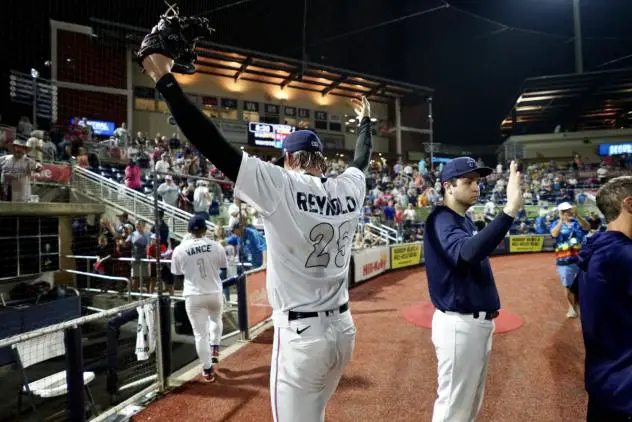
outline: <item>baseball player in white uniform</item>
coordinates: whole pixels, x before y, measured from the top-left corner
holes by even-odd
[[[217,242],[206,237],[206,224],[205,217],[201,215],[194,215],[189,222],[188,229],[192,237],[185,240],[175,248],[172,255],[171,272],[176,275],[184,275],[183,293],[187,314],[191,323],[195,339],[196,350],[203,367],[203,379],[209,382],[214,381],[215,377],[214,364],[218,362],[219,356],[219,349],[223,328],[223,292],[220,271],[227,268],[226,252],[223,247]]]
[[[274,163],[265,162],[233,147],[209,119],[203,115],[184,93],[171,72],[173,61],[164,55],[153,53],[144,58],[142,65],[166,101],[178,125],[186,137],[230,179],[235,181],[235,195],[256,209],[262,217],[268,248],[267,284],[268,300],[272,307],[275,329],[270,381],[272,411],[274,422],[324,422],[325,407],[337,386],[343,371],[353,352],[356,330],[349,310],[347,282],[352,243],[364,201],[366,185],[364,173],[370,161],[372,144],[370,114],[370,106],[366,98],[356,102],[359,127],[354,159],[340,176],[330,179],[323,177],[326,167],[322,143],[314,131],[302,130],[292,132],[284,141],[284,155]]]

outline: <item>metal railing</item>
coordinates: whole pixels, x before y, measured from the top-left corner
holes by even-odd
[[[141,193],[86,169],[74,167],[72,178],[72,187],[81,193],[95,200],[103,203],[120,211],[125,211],[136,219],[140,219],[153,224],[155,205],[153,196]],[[178,240],[182,240],[187,233],[188,222],[192,214],[170,205],[162,201],[158,201],[158,208],[164,212],[164,217],[171,230],[171,236]],[[207,226],[211,231],[216,226],[211,222],[207,220]]]
[[[382,225],[376,225],[372,223],[365,223],[364,227],[366,231],[368,229],[370,233],[382,239],[387,243],[398,243],[399,238],[396,230],[386,226]]]
[[[91,404],[90,420],[104,420],[129,404],[136,401],[150,392],[162,390],[165,376],[163,369],[163,346],[160,333],[161,328],[159,322],[147,328],[154,330],[155,348],[150,350],[146,359],[137,358],[135,348],[127,348],[123,360],[130,364],[129,372],[142,381],[127,385],[126,398],[122,403],[112,403],[104,388],[108,370],[112,369],[104,351],[107,335],[108,322],[125,312],[132,311],[149,304],[154,311],[156,322],[160,321],[160,309],[157,298],[153,297],[84,316],[75,318],[11,336],[0,340],[0,348],[10,347],[14,354],[22,387],[21,392],[38,418],[43,420],[53,412],[57,415],[65,411],[68,415],[68,420],[84,421],[86,404]],[[56,397],[37,391],[33,382],[38,378],[38,388],[60,390],[59,394],[67,394],[67,404],[60,412],[55,401],[44,397]],[[46,361],[51,362],[31,372],[29,366]],[[131,342],[135,341],[136,326],[129,332],[133,332]],[[21,399],[17,398],[18,412],[22,410]],[[48,376],[42,371],[45,367],[50,372]],[[5,401],[12,399],[8,396]]]

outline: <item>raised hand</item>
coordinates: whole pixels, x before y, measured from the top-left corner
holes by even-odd
[[[356,99],[352,99],[351,101],[354,107],[355,112],[357,117],[358,123],[360,123],[364,117],[371,117],[371,107],[369,102],[366,97],[362,96],[361,100]]]
[[[523,205],[523,195],[521,185],[521,174],[518,170],[518,164],[513,160],[510,165],[510,174],[506,189],[507,203],[504,212],[513,217],[515,217]]]

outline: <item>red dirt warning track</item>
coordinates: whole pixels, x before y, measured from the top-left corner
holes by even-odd
[[[566,308],[551,254],[533,254],[492,258],[492,263],[504,308],[523,317],[524,325],[517,330],[495,335],[484,405],[478,422],[552,422],[585,420],[586,398],[583,387],[583,347],[579,321],[565,319]],[[358,330],[355,354],[327,410],[327,420],[339,422],[423,421],[430,421],[436,392],[436,361],[429,330],[409,323],[402,316],[403,310],[420,301],[429,301],[423,267],[389,273],[351,289],[351,308]],[[134,417],[133,421],[272,421],[268,384],[273,331],[269,330],[220,363],[219,374],[214,384],[190,382],[154,403]]]

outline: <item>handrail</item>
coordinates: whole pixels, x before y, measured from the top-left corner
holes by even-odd
[[[101,183],[108,185],[114,189],[116,189],[119,194],[123,192],[129,196],[139,198],[141,201],[153,206],[154,202],[153,199],[153,195],[148,195],[142,194],[122,184],[115,182],[96,173],[80,167],[76,167],[74,170],[85,175],[86,177],[95,179]],[[180,216],[188,220],[193,215],[172,205],[170,205],[163,201],[158,201],[160,207],[169,212]]]
[[[154,219],[154,196],[146,195],[100,175],[88,169],[74,167],[73,178],[76,187],[84,193],[97,199],[115,208],[129,212],[138,218],[153,223]],[[173,235],[179,239],[186,235],[188,222],[193,214],[187,212],[162,201],[158,201],[158,208],[164,212],[166,218],[173,220],[172,231]],[[207,228],[211,230],[215,229],[215,224],[207,220]]]
[[[373,229],[379,233],[379,234],[385,238],[390,240],[396,243],[399,242],[397,238],[392,236],[385,230],[371,223],[367,223],[363,226]]]

